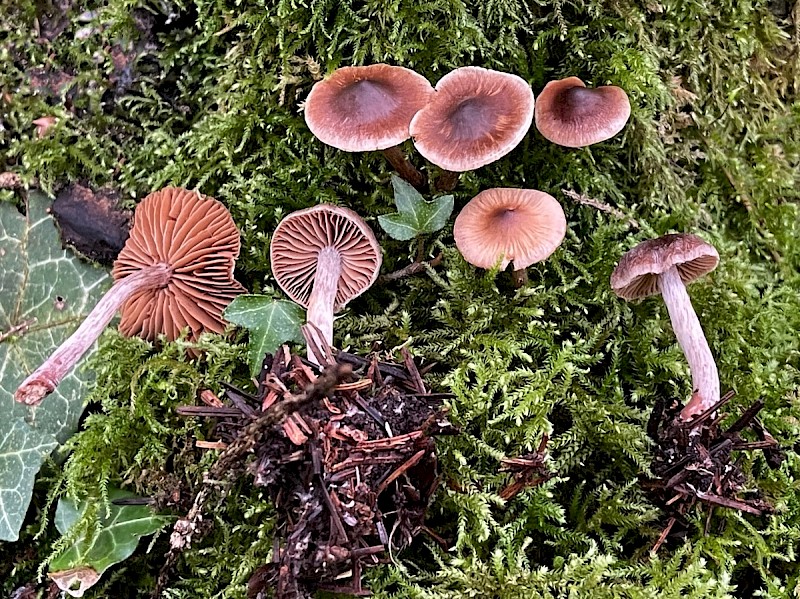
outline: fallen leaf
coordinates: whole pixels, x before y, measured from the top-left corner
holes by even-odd
[[[47,214],[49,199],[41,192],[33,192],[24,199],[25,215],[20,214],[12,203],[0,203],[0,416],[0,454],[13,457],[0,465],[0,540],[15,540],[27,509],[35,474],[44,458],[58,443],[62,443],[75,431],[83,409],[86,375],[74,369],[41,407],[30,408],[14,401],[13,394],[21,382],[64,340],[69,336],[97,302],[110,284],[110,278],[104,270],[82,262],[62,249],[52,217]],[[22,464],[26,477],[18,477],[19,458],[14,455],[20,446],[17,436],[39,451],[25,454],[26,461]]]
[[[106,513],[105,506],[98,506],[99,512],[103,514],[96,526],[78,535],[76,539],[50,562],[48,575],[63,590],[76,597],[82,596],[85,591],[97,582],[108,568],[125,560],[135,551],[141,537],[153,534],[169,523],[173,518],[155,513],[148,505],[117,505],[111,502]],[[79,503],[63,497],[59,501],[55,517],[56,528],[64,537],[80,521],[90,504],[91,499]],[[137,498],[134,494],[117,489],[109,491],[109,500]]]

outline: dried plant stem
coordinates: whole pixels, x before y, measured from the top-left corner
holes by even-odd
[[[342,268],[342,262],[340,252],[332,247],[327,247],[320,250],[312,291],[309,298],[307,316],[308,322],[313,324],[320,330],[323,341],[330,347],[333,341],[333,317],[339,280]],[[308,356],[309,361],[319,365],[316,356],[309,347]]]
[[[568,189],[561,189],[562,193],[567,197],[580,204],[589,206],[598,210],[612,215],[619,219],[626,221],[629,226],[636,229],[640,229],[640,224],[621,210],[615,207],[585,195]]]
[[[402,178],[408,182],[419,191],[423,192],[427,191],[427,181],[423,174],[413,165],[399,146],[393,146],[382,151],[384,155],[398,174]]]
[[[164,286],[169,280],[173,269],[167,264],[159,263],[124,278],[114,284],[75,332],[38,368],[22,383],[15,393],[15,401],[29,405],[39,405],[44,397],[53,391],[95,341],[124,302],[137,293],[145,290]]]

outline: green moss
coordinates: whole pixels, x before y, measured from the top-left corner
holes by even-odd
[[[797,456],[792,450],[781,470],[769,471],[760,455],[743,456],[743,467],[779,508],[775,516],[756,519],[721,511],[714,518],[714,534],[704,537],[705,518],[697,512],[684,546],[663,548],[659,559],[646,556],[663,524],[635,482],[651,461],[644,426],[656,398],[687,398],[691,379],[659,299],[626,305],[612,294],[607,281],[619,255],[642,239],[670,231],[698,232],[718,247],[723,261],[715,272],[689,290],[720,367],[723,388],[736,389],[735,410],[762,398],[764,423],[790,450],[799,439],[800,327],[800,116],[797,30],[766,1],[691,3],[674,0],[614,3],[504,0],[471,3],[460,0],[189,1],[114,0],[86,3],[69,14],[96,8],[98,31],[76,42],[76,21],[51,43],[34,40],[31,25],[42,8],[25,1],[0,18],[0,91],[7,93],[0,132],[0,170],[13,170],[50,188],[76,178],[116,186],[132,199],[168,183],[194,186],[228,204],[243,234],[238,275],[253,291],[274,290],[267,257],[270,232],[286,212],[327,200],[351,206],[370,219],[393,210],[388,167],[377,154],[350,155],[325,147],[311,136],[298,109],[314,81],[337,66],[385,61],[415,68],[435,82],[452,67],[473,64],[519,73],[538,92],[549,79],[575,74],[593,85],[616,83],[632,97],[632,120],[621,136],[584,150],[554,147],[534,132],[504,160],[464,176],[456,194],[457,209],[482,188],[523,185],[549,191],[564,204],[570,229],[564,244],[550,260],[530,270],[531,286],[516,292],[505,274],[475,272],[457,255],[449,230],[427,243],[432,252],[444,247],[444,264],[435,272],[381,287],[360,298],[336,324],[337,342],[364,352],[378,339],[389,349],[406,342],[424,360],[438,362],[431,379],[457,394],[450,409],[464,434],[441,442],[444,484],[431,513],[436,527],[456,548],[447,555],[423,546],[372,575],[378,596],[418,597],[565,595],[600,597],[718,596],[762,590],[766,597],[784,597],[796,587]],[[244,348],[215,337],[204,343],[211,353],[201,365],[186,360],[179,343],[160,350],[108,333],[92,365],[98,374],[93,408],[64,472],[70,494],[101,493],[111,481],[155,494],[154,473],[166,472],[192,486],[209,460],[186,450],[203,427],[175,417],[174,405],[192,401],[198,388],[245,375]],[[245,486],[219,508],[214,534],[187,553],[169,596],[242,597],[248,573],[270,553],[268,510],[261,496]],[[550,465],[558,477],[505,503],[497,495],[508,479],[497,472],[500,457],[530,451],[549,433]],[[141,597],[157,572],[157,558],[139,555],[95,596],[119,596],[127,578],[142,576]],[[53,95],[32,89],[28,74],[39,66],[75,75],[73,91]],[[570,189],[624,210],[640,227],[567,199],[560,190]],[[404,265],[412,248],[382,236],[387,269]],[[135,77],[121,88],[112,57],[118,49],[131,55]],[[48,113],[60,118],[49,136],[37,140],[30,121]]]

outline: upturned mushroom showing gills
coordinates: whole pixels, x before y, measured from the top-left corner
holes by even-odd
[[[681,419],[688,420],[714,406],[720,399],[720,385],[718,371],[706,339],[685,287],[689,283],[714,269],[718,264],[719,256],[715,248],[696,235],[690,234],[670,234],[642,242],[624,255],[611,275],[611,286],[618,295],[628,301],[659,293],[663,296],[677,340],[687,359],[691,372],[694,392],[691,399],[681,412]]]
[[[137,206],[130,235],[112,270],[115,283],[74,333],[35,371],[24,381],[15,393],[16,401],[35,406],[52,392],[99,336],[119,309],[121,313],[120,331],[127,336],[137,335],[152,341],[162,334],[169,340],[175,340],[184,328],[189,327],[189,339],[196,339],[203,331],[222,333],[225,323],[221,313],[235,296],[246,291],[233,277],[234,264],[240,248],[239,233],[227,209],[217,200],[180,188],[166,188],[148,196]]]
[[[451,71],[438,82],[431,100],[412,118],[410,131],[416,148],[427,160],[451,173],[459,173],[475,169],[495,161],[512,151],[525,136],[531,125],[534,113],[534,95],[526,81],[515,75],[477,67],[463,67]],[[448,184],[436,186],[442,190],[452,189],[458,175],[448,178]]]
[[[561,205],[549,194],[537,190],[505,188],[496,188],[482,191],[461,210],[454,223],[454,235],[456,246],[468,262],[481,268],[491,268],[499,264],[503,270],[509,263],[513,263],[515,284],[520,287],[527,279],[526,267],[549,257],[561,243],[566,233],[566,219]]]
[[[577,77],[570,77],[565,79],[549,82],[537,98],[535,121],[537,128],[546,139],[561,146],[577,148],[597,143],[611,138],[623,129],[630,115],[630,102],[624,90],[615,86],[606,86],[590,89]]]
[[[425,178],[412,164],[398,146],[410,137],[409,125],[414,114],[427,103],[434,90],[428,79],[409,69],[383,64],[365,66],[340,68],[323,80],[316,83],[306,99],[304,111],[306,122],[312,133],[324,143],[344,151],[353,152],[381,150],[400,176],[419,189],[425,186]]]
[[[319,329],[327,349],[333,342],[333,314],[365,291],[377,280],[382,260],[381,249],[371,229],[354,211],[342,207],[323,204],[311,208],[291,213],[280,222],[273,235],[270,248],[272,270],[278,284],[292,300],[307,308],[307,321]],[[310,346],[308,356],[311,361],[318,362]]]

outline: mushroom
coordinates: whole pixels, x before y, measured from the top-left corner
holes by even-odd
[[[343,207],[324,204],[291,213],[280,222],[273,235],[270,248],[270,255],[273,273],[279,286],[294,301],[307,308],[307,321],[319,329],[326,349],[333,344],[333,314],[341,309],[352,299],[366,291],[376,281],[382,261],[381,249],[371,229],[355,212]],[[309,360],[318,362],[309,346]]]
[[[422,174],[412,165],[398,145],[410,138],[409,125],[414,114],[426,104],[433,92],[433,88],[428,80],[410,69],[384,64],[375,64],[370,66],[344,67],[336,70],[328,77],[314,85],[306,100],[304,110],[307,125],[314,135],[323,142],[341,150],[352,152],[381,150],[400,176],[419,189],[423,189],[426,182]]]
[[[586,88],[584,83],[578,77],[570,77],[561,80],[549,82],[537,98],[535,121],[537,128],[546,139],[559,145],[574,148],[588,146],[611,138],[623,129],[630,115],[630,102],[624,90],[615,86],[604,86],[593,89]]]
[[[231,277],[240,247],[239,233],[227,209],[216,200],[185,189],[169,187],[149,195],[137,206],[130,235],[112,270],[114,284],[75,332],[36,370],[16,390],[15,399],[21,403],[37,405],[52,392],[99,336],[119,309],[122,315],[119,329],[126,336],[136,335],[154,341],[161,332],[170,340],[175,340],[183,328],[189,327],[189,339],[196,339],[203,331],[222,332],[225,324],[221,313],[234,297],[246,290]]]
[[[505,188],[492,188],[479,193],[462,209],[455,221],[453,230],[456,246],[469,263],[482,268],[492,268],[499,263],[502,270],[513,261],[515,285],[519,287],[527,281],[527,267],[550,256],[561,243],[566,233],[566,219],[561,205],[549,194],[537,190]]]
[[[451,190],[457,182],[458,173],[475,169],[493,162],[513,150],[525,136],[531,125],[534,112],[534,95],[529,85],[517,75],[471,66],[456,69],[444,76],[437,84],[432,99],[411,119],[410,132],[417,149],[427,160],[447,171],[436,185],[439,190]]]
[[[694,391],[692,398],[681,412],[680,417],[686,421],[714,406],[720,399],[720,385],[717,367],[698,319],[684,286],[712,270],[718,265],[719,255],[715,248],[696,235],[690,234],[669,234],[639,244],[623,256],[611,276],[611,286],[617,295],[627,300],[631,300],[661,293],[667,308],[675,335],[687,359],[691,371]]]

